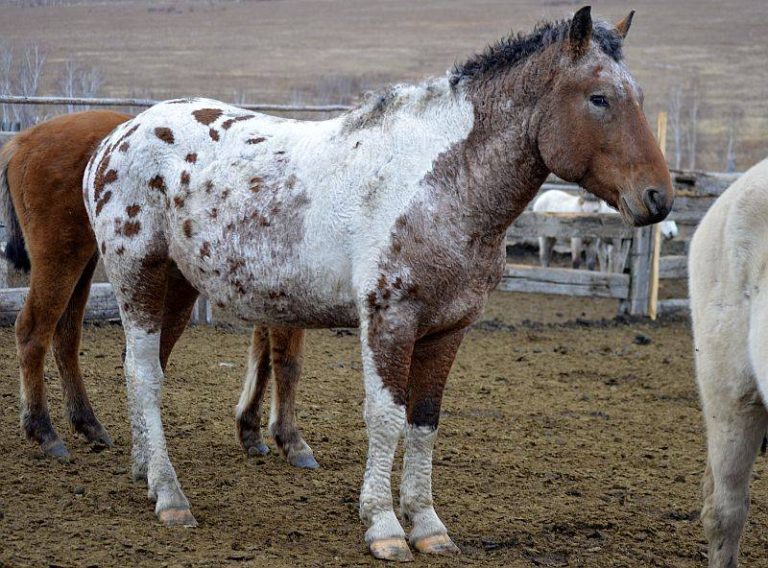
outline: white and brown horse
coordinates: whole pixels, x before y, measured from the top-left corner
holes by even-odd
[[[109,276],[118,297],[127,343],[125,370],[132,413],[135,468],[146,473],[156,512],[165,524],[196,524],[168,456],[160,413],[162,323],[169,278],[181,279],[245,321],[288,329],[360,326],[369,448],[359,510],[367,526],[366,541],[375,557],[410,559],[405,533],[393,510],[390,480],[396,446],[404,433],[406,443],[399,509],[412,524],[410,540],[419,551],[436,553],[456,550],[432,505],[431,464],[443,388],[459,345],[501,277],[504,264],[503,242],[507,227],[526,206],[550,172],[580,184],[619,209],[628,222],[638,225],[661,221],[672,206],[673,193],[666,165],[643,115],[640,92],[623,61],[621,47],[630,19],[615,26],[592,22],[589,8],[582,8],[571,21],[542,24],[530,35],[507,38],[456,68],[446,78],[394,87],[357,109],[330,121],[302,122],[255,114],[208,99],[176,100],[157,105],[116,129],[98,148],[84,175],[84,199]]]
[[[764,160],[749,170],[721,195],[702,220],[691,242],[689,268],[691,308],[695,347],[696,371],[707,435],[708,454],[703,486],[704,501],[701,516],[709,546],[709,566],[713,568],[737,568],[739,543],[750,505],[750,484],[752,467],[768,427],[768,271],[768,160]]]
[[[19,133],[0,150],[0,200],[3,206],[8,238],[5,255],[18,269],[31,270],[30,290],[16,323],[16,336],[21,372],[21,424],[27,438],[38,443],[45,454],[68,461],[70,453],[50,421],[43,373],[45,356],[52,344],[64,394],[67,416],[73,430],[95,445],[112,446],[112,440],[95,415],[85,389],[78,360],[82,320],[91,280],[98,258],[96,243],[82,199],[82,178],[87,163],[99,143],[117,126],[134,117],[109,111],[89,111],[56,117]],[[270,378],[274,375],[275,386],[269,430],[290,464],[314,469],[318,464],[295,424],[294,400],[302,359],[302,334],[258,327],[254,331],[246,377],[236,416],[240,442],[249,454],[265,454],[268,450],[261,433],[261,407]],[[160,359],[164,369],[175,344],[185,328],[198,293],[183,279],[170,278],[165,298]]]

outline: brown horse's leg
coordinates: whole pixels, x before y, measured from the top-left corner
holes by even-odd
[[[296,387],[300,378],[303,361],[303,352],[304,330],[292,328],[270,328],[272,363],[274,370],[274,386],[269,429],[276,443],[290,464],[296,467],[314,469],[319,467],[311,449],[303,439],[295,423],[295,407]]]
[[[436,437],[443,390],[457,351],[466,330],[460,330],[421,339],[416,343],[410,368],[406,434],[406,446],[404,458],[400,505],[403,516],[412,522],[413,526],[410,536],[410,542],[420,553],[451,553],[459,551],[447,534],[447,530],[436,514],[433,505],[431,480],[432,466],[432,450]]]
[[[168,287],[166,292],[161,335],[160,360],[163,371],[165,371],[169,357],[176,343],[183,333],[189,322],[194,305],[199,293],[184,277],[173,263],[169,268],[168,279]]]
[[[267,327],[254,327],[248,361],[248,366],[239,403],[236,412],[236,422],[238,437],[244,449],[251,455],[266,455],[269,451],[268,446],[263,442],[261,430],[261,409],[266,389],[272,375],[271,353],[269,331]]]
[[[75,431],[83,435],[88,441],[100,446],[112,447],[113,443],[109,435],[97,419],[90,404],[83,382],[79,362],[79,351],[84,313],[89,294],[91,281],[99,257],[95,253],[87,263],[83,271],[66,308],[58,322],[53,338],[53,352],[59,372],[69,421]]]
[[[60,247],[50,251],[50,256],[32,255],[33,259],[29,293],[23,307],[16,320],[15,331],[21,371],[22,401],[21,422],[27,438],[38,443],[46,454],[65,461],[70,454],[56,432],[50,420],[43,377],[45,357],[50,346],[58,322],[68,303],[77,282],[94,251],[83,247],[79,252],[56,257],[55,253],[62,252]]]

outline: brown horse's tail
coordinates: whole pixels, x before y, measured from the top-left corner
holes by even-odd
[[[5,257],[16,269],[30,271],[31,263],[25,245],[23,233],[13,203],[7,176],[8,165],[18,147],[15,139],[10,139],[0,150],[0,198],[6,233],[6,240]]]

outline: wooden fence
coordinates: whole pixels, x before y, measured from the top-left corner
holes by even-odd
[[[622,273],[614,273],[512,264],[507,265],[499,290],[606,298],[619,300],[619,311],[633,315],[665,314],[687,309],[687,299],[678,299],[655,301],[655,292],[659,278],[687,278],[687,243],[696,226],[716,197],[736,179],[737,175],[697,172],[671,171],[677,194],[674,209],[669,218],[678,223],[683,248],[677,254],[658,257],[658,240],[652,227],[634,229],[625,225],[618,215],[537,214],[529,211],[522,214],[508,231],[508,241],[542,237],[608,239],[621,239],[629,244],[628,270]],[[0,96],[0,103],[15,104],[149,107],[160,101],[128,98],[92,99],[88,98]],[[27,287],[8,287],[6,263],[0,261],[0,324],[12,323],[27,294]],[[109,283],[94,283],[86,311],[86,320],[119,318],[116,301]],[[285,112],[336,112],[350,109],[348,105],[291,105],[251,104],[241,106],[250,110]],[[213,319],[211,304],[201,297],[194,309],[193,322],[211,323]],[[542,191],[554,188],[575,192],[579,188],[552,177],[543,186]],[[14,132],[0,132],[0,144],[4,142]],[[6,241],[0,226],[0,242]]]

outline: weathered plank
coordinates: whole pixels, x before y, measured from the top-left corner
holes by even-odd
[[[688,262],[687,256],[683,255],[672,255],[668,256],[660,257],[660,266],[659,277],[663,279],[682,279],[687,278],[688,272],[687,268]]]
[[[742,175],[738,173],[719,173],[671,169],[670,174],[676,191],[686,194],[690,194],[698,196],[718,196]]]
[[[119,312],[116,300],[110,284],[106,283],[92,284],[89,300],[86,309],[85,320],[94,320],[114,319],[119,318]],[[0,290],[0,324],[5,325],[13,324],[28,294],[28,288],[12,288]]]
[[[659,301],[658,308],[659,315],[690,314],[690,303],[688,299],[669,299]]]
[[[506,291],[585,296],[620,299],[627,299],[629,291],[629,276],[622,274],[608,273],[558,268],[548,268],[514,264],[507,264],[502,280],[497,289]]]
[[[651,282],[652,238],[652,231],[650,227],[635,228],[635,233],[630,252],[630,268],[631,278],[628,309],[631,315],[648,315]]]
[[[543,236],[561,238],[583,237],[588,238],[631,238],[634,230],[622,221],[620,216],[613,214],[583,214],[561,213],[545,213],[523,212],[508,230],[507,235],[508,240],[520,239]]]

